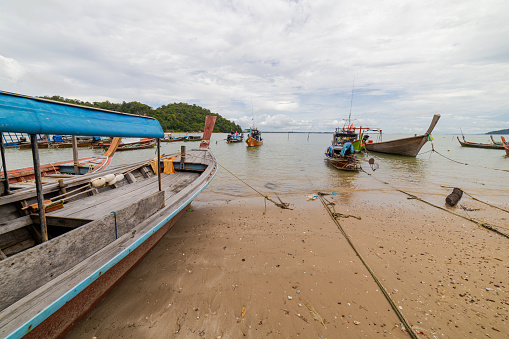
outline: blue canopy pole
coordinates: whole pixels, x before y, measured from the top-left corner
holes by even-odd
[[[31,142],[33,159],[34,167],[34,171],[36,184],[37,198],[38,205],[41,234],[42,242],[48,241],[47,227],[45,215],[44,198],[43,200],[42,183],[40,165],[37,138],[35,134],[30,135]]]
[[[4,137],[0,138],[0,149],[2,161],[2,165],[4,173],[4,194],[6,195],[10,194],[10,190],[9,183],[8,175],[6,167],[5,152],[4,147],[3,138]]]

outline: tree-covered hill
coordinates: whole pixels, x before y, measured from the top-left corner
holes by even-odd
[[[222,117],[217,113],[211,113],[209,110],[196,105],[191,105],[184,103],[174,103],[162,106],[155,109],[147,105],[134,101],[135,102],[112,103],[108,101],[91,103],[73,99],[69,99],[58,96],[43,97],[42,98],[79,105],[104,109],[127,113],[154,117],[159,121],[164,131],[181,132],[194,132],[203,131],[204,124],[206,115],[213,115],[217,116],[214,132],[218,132],[243,131],[240,126]]]
[[[490,134],[493,135],[502,135],[509,134],[509,129],[503,129],[501,130],[488,132],[485,134],[490,135]]]

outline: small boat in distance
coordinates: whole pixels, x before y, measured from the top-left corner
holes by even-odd
[[[186,134],[186,136],[184,136],[184,141],[200,141],[202,140],[202,136],[195,136]]]
[[[501,136],[502,142],[502,144],[507,155],[509,155],[509,143],[507,143],[504,137],[505,136]]]
[[[494,140],[493,135],[490,135],[490,139],[491,138],[493,144],[498,145],[502,145],[504,144],[500,141],[495,141],[495,138]]]
[[[165,133],[165,134],[164,138],[160,139],[161,142],[171,142],[184,141],[184,137],[175,137],[170,134],[172,133]]]
[[[487,149],[504,149],[504,145],[500,144],[490,144],[478,143],[466,141],[464,136],[462,136],[463,140],[462,142],[459,137],[458,135],[457,138],[457,139],[461,146],[464,147],[480,148]]]
[[[244,137],[243,133],[233,132],[227,135],[226,143],[235,143],[242,142],[244,138]]]
[[[426,133],[425,134],[412,137],[397,139],[395,140],[375,142],[368,141],[365,146],[365,149],[369,151],[376,152],[398,155],[408,156],[412,157],[416,157],[419,152],[424,145],[428,140],[432,140],[431,134],[439,119],[441,115],[434,115],[431,123]],[[381,130],[379,130],[380,134],[381,136]]]
[[[251,147],[260,146],[263,144],[263,140],[261,134],[262,134],[257,128],[253,127],[249,129],[248,138],[247,136],[246,143],[248,147]]]

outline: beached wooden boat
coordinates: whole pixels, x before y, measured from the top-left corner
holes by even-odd
[[[464,147],[480,148],[487,149],[504,149],[504,146],[500,144],[501,145],[493,144],[487,144],[481,143],[469,142],[465,140],[464,136],[463,135],[463,140],[462,142],[458,136],[457,135],[457,139],[461,146]]]
[[[348,155],[344,156],[341,155],[342,146],[338,145],[330,145],[325,153],[325,155],[328,163],[337,169],[351,171],[356,171],[360,170],[360,163],[357,157],[353,154]]]
[[[246,141],[247,146],[252,147],[259,146],[263,145],[263,140],[261,135],[262,133],[257,129],[253,127],[254,128],[249,129],[249,133],[247,138]]]
[[[509,142],[508,144],[503,136],[501,136],[503,146],[507,155],[509,155]]]
[[[186,151],[133,164],[125,165],[99,172],[65,178],[60,182],[46,182],[43,186],[39,178],[34,185],[0,196],[0,319],[0,337],[19,338],[49,338],[62,337],[76,325],[153,247],[175,223],[189,204],[211,181],[217,171],[217,164],[207,142],[203,142],[197,150]],[[0,126],[1,131],[27,131],[32,134],[39,130],[50,133],[87,135],[137,137],[163,137],[162,129],[156,119],[76,106],[58,107],[65,104],[0,92],[0,120],[9,122]],[[205,131],[209,140],[216,116],[207,120]],[[34,169],[39,170],[37,146],[34,142]],[[6,180],[0,188],[4,192]]]
[[[382,142],[366,142],[365,149],[369,151],[383,153],[416,157],[419,152],[426,142],[431,139],[431,134],[439,119],[441,115],[434,115],[431,123],[426,133],[425,134],[412,137],[404,138]]]

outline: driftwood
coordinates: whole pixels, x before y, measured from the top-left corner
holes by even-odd
[[[463,194],[463,192],[462,190],[458,188],[454,188],[452,193],[448,196],[446,198],[446,204],[452,207],[456,205],[457,203],[461,198]]]

